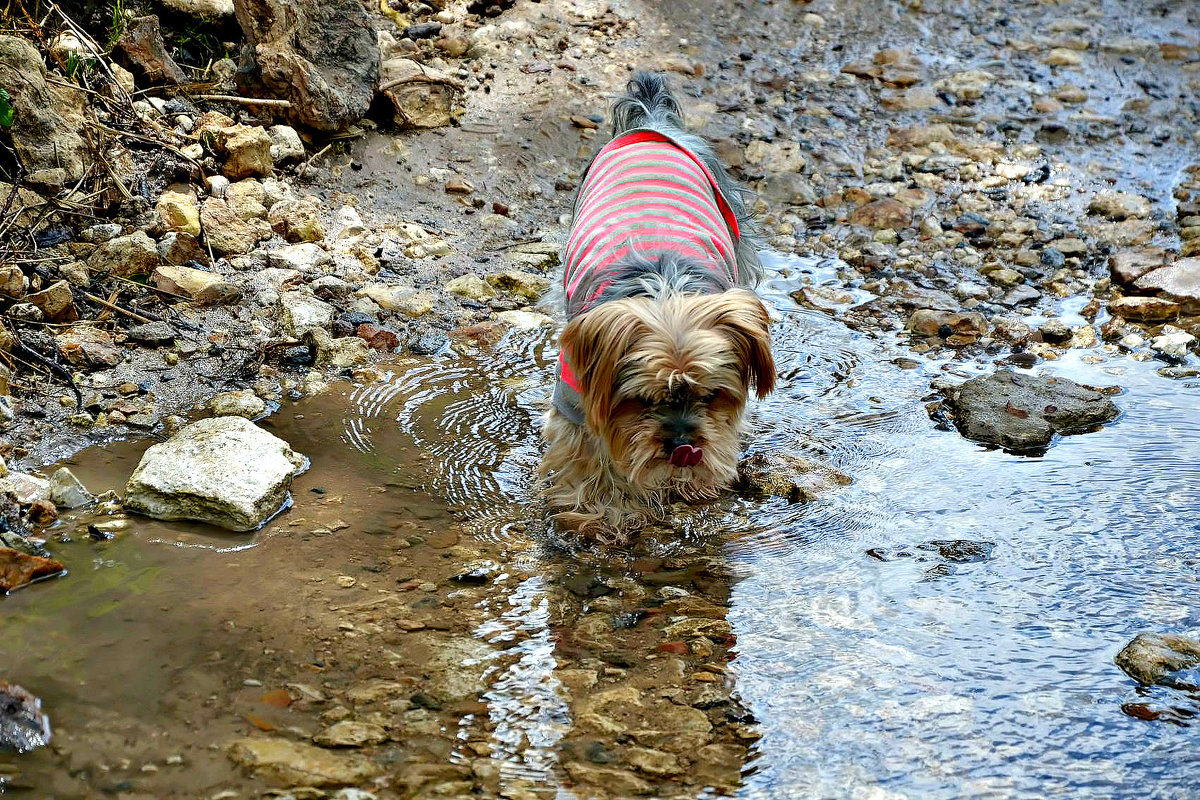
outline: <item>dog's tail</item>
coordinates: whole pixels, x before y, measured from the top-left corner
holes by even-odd
[[[627,131],[642,128],[683,130],[684,126],[681,109],[664,76],[656,73],[636,72],[626,86],[626,93],[615,100],[612,106],[612,136],[615,137]]]

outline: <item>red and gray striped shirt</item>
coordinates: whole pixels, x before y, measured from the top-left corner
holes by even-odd
[[[737,218],[708,167],[694,153],[656,131],[640,130],[626,133],[610,141],[594,158],[585,176],[576,201],[573,227],[564,253],[565,289],[569,301],[587,273],[605,268],[634,251],[648,255],[668,250],[710,264],[713,270],[725,270],[733,283],[737,283],[736,244],[739,234]],[[578,392],[578,381],[560,353],[560,379]],[[603,289],[602,285],[593,291],[597,296]]]

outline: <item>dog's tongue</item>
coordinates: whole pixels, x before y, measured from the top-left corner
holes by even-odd
[[[670,460],[673,465],[677,467],[691,467],[695,466],[701,462],[703,455],[703,449],[684,444],[676,447],[671,453]]]

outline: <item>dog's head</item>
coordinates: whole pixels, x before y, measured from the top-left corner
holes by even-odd
[[[741,288],[713,294],[630,297],[605,303],[573,319],[563,332],[562,345],[574,368],[581,390],[587,426],[605,443],[613,463],[633,486],[652,491],[672,485],[699,487],[699,493],[712,493],[733,480],[736,470],[740,421],[751,391],[762,398],[774,389],[775,367],[770,348],[768,312],[755,294]]]

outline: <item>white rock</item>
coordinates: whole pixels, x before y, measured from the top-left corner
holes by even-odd
[[[212,398],[209,405],[215,416],[236,416],[253,419],[263,416],[266,411],[266,403],[251,390],[239,390],[220,393]]]
[[[279,295],[281,325],[288,334],[294,337],[299,337],[309,328],[327,329],[331,325],[335,310],[330,304],[299,292],[286,292]]]
[[[498,313],[495,318],[499,322],[518,330],[534,330],[555,324],[552,318],[542,313],[519,310],[510,310]]]
[[[52,474],[50,481],[50,498],[56,507],[68,509],[86,506],[94,502],[95,498],[86,488],[80,480],[68,469],[64,467],[57,470]]]
[[[249,531],[258,527],[281,508],[287,498],[293,476],[307,464],[306,459],[293,451],[287,443],[238,416],[224,416],[201,420],[185,427],[169,440],[148,449],[125,487],[125,508],[142,514],[163,520],[197,520],[235,531]]]
[[[1167,325],[1162,328],[1162,334],[1151,339],[1150,344],[1151,348],[1172,358],[1183,359],[1187,356],[1189,345],[1196,341],[1195,336],[1174,326]]]
[[[15,495],[18,503],[22,505],[28,505],[41,499],[49,500],[51,496],[50,485],[49,481],[26,473],[9,472],[6,477],[0,480],[0,493],[11,492]]]
[[[368,231],[358,213],[352,206],[343,206],[337,213],[339,227],[337,238],[342,239],[361,237]]]
[[[300,243],[298,244],[286,245],[268,252],[268,264],[272,267],[305,271],[313,270],[332,263],[332,256],[318,245],[313,243]]]
[[[297,161],[304,158],[305,152],[301,139],[295,129],[286,125],[273,125],[268,130],[268,134],[271,141],[270,152],[272,158],[276,164],[288,161]]]
[[[173,10],[199,17],[228,17],[234,14],[234,0],[162,0],[163,5]]]

